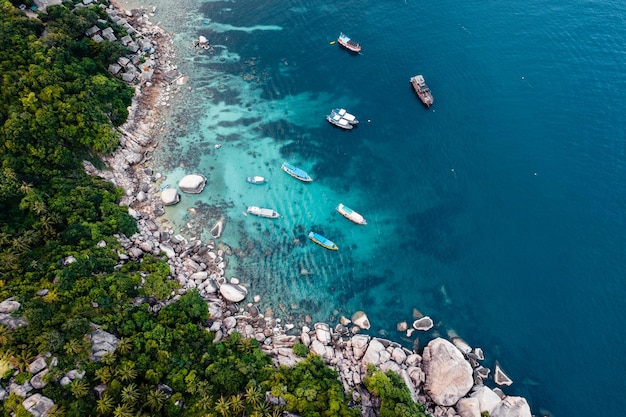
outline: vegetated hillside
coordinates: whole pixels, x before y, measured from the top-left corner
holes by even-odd
[[[86,416],[145,416],[280,415],[283,409],[305,416],[358,416],[360,411],[349,406],[336,372],[325,366],[319,357],[311,355],[293,368],[275,368],[254,339],[244,339],[237,333],[214,344],[214,334],[204,329],[208,316],[207,305],[196,292],[190,292],[156,313],[139,300],[167,298],[178,286],[168,278],[169,268],[163,258],[146,256],[142,261],[118,265],[119,244],[114,234],[130,236],[137,231],[134,220],[118,202],[123,191],[100,179],[86,175],[81,166],[85,158],[99,165],[97,155],[112,152],[119,142],[115,128],[125,121],[134,90],[108,75],[105,68],[125,52],[121,45],[107,42],[97,43],[83,36],[86,29],[109,17],[96,5],[72,11],[71,2],[49,7],[47,15],[29,18],[7,0],[0,0],[0,213],[0,301],[10,298],[22,304],[14,314],[29,324],[17,327],[0,323],[0,385],[8,390],[10,383],[23,385],[33,377],[27,367],[38,357],[45,355],[48,372],[42,380],[46,385],[27,394],[39,393],[56,403],[49,415]],[[399,379],[373,371],[367,386],[382,399],[381,415],[413,416],[422,414]],[[106,354],[97,362],[90,359],[91,345],[89,336],[96,326],[121,339],[114,352]],[[13,392],[0,405],[2,415],[31,416],[22,405],[24,399]],[[279,407],[266,402],[266,391],[283,398],[286,403]],[[73,369],[85,374],[62,385],[63,376]],[[307,354],[303,345],[297,345],[302,356]],[[97,395],[95,386],[105,389]]]

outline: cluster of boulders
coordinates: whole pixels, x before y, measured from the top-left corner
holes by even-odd
[[[181,191],[186,193],[197,194],[203,190],[207,180],[203,175],[197,174],[192,174],[184,176],[179,182],[178,187]],[[161,200],[164,206],[177,204],[180,200],[180,196],[177,189],[168,187],[163,189],[161,192]]]

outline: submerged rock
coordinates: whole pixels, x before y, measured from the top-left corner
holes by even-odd
[[[513,383],[512,379],[507,376],[501,368],[498,362],[496,360],[494,371],[494,382],[499,385],[503,385],[508,386],[512,384]]]
[[[413,322],[413,328],[416,330],[423,331],[427,331],[431,329],[434,325],[433,321],[429,316],[425,316]]]

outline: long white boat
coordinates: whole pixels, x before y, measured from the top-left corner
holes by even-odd
[[[260,176],[250,176],[245,180],[249,183],[254,184],[265,184],[267,181],[264,177]]]
[[[308,175],[308,173],[301,169],[285,162],[284,161],[280,168],[288,174],[297,179],[304,182],[310,182],[314,180]]]
[[[357,224],[366,225],[367,223],[366,219],[360,214],[348,207],[341,203],[335,209],[346,218]]]
[[[271,218],[276,218],[280,217],[279,213],[271,209],[266,208],[262,208],[255,206],[249,206],[247,209],[247,213],[255,215],[260,217]]]

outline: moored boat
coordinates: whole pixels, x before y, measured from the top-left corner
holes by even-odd
[[[347,130],[351,130],[355,125],[360,124],[358,120],[353,114],[349,113],[343,108],[336,108],[332,109],[330,114],[326,116],[327,121],[332,124],[336,126]]]
[[[417,75],[410,78],[410,82],[413,88],[422,102],[426,107],[430,107],[434,101],[431,91],[427,85],[426,85],[424,77],[421,75]]]
[[[343,33],[340,33],[339,37],[338,38],[338,43],[345,48],[352,52],[356,53],[360,53],[361,49],[362,49],[360,44],[347,36]]]
[[[293,177],[301,181],[306,182],[310,182],[314,180],[303,170],[288,163],[284,162],[281,167],[282,170]]]
[[[263,184],[267,182],[267,181],[264,177],[260,176],[250,176],[245,180],[249,183],[256,184]]]
[[[260,217],[271,218],[276,218],[280,217],[279,213],[271,209],[266,208],[262,208],[255,206],[249,206],[247,209],[247,213],[255,215]]]
[[[352,125],[354,125],[359,124],[359,120],[352,114],[347,112],[346,109],[340,108],[335,108],[337,109],[333,109],[331,113],[335,113],[342,117],[345,120]]]
[[[337,127],[347,130],[351,130],[354,126],[347,121],[347,120],[343,118],[337,113],[333,112],[326,116],[327,121]]]
[[[308,236],[310,240],[330,250],[338,250],[338,246],[333,242],[321,235],[314,232],[310,232]]]
[[[364,225],[368,224],[363,216],[350,208],[341,203],[336,207],[336,211],[343,215],[347,219],[352,221],[357,224]]]

